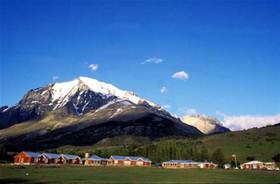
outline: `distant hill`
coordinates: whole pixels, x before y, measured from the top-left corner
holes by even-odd
[[[213,117],[204,115],[187,115],[182,118],[182,121],[187,124],[195,127],[205,134],[210,134],[221,133],[230,131],[229,129],[223,126],[219,120]]]

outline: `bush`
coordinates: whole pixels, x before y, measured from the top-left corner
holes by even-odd
[[[272,157],[272,160],[276,162],[280,162],[280,153],[277,154]]]
[[[7,154],[6,147],[2,144],[0,144],[0,160],[5,160],[7,156]]]
[[[272,132],[267,132],[265,135],[268,137],[276,137],[276,134]]]
[[[252,146],[248,144],[247,143],[246,148],[250,149],[251,147]]]

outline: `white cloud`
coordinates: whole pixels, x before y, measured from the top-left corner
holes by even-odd
[[[59,76],[53,76],[52,79],[54,81],[58,80],[59,78]]]
[[[88,67],[93,71],[97,71],[97,70],[99,66],[98,64],[90,64]]]
[[[161,92],[162,94],[167,92],[168,91],[167,87],[163,86],[162,86],[160,90],[160,94]]]
[[[174,80],[175,79],[185,80],[189,78],[188,72],[187,74],[185,71],[180,71],[175,73],[171,76]]]
[[[161,106],[165,109],[167,109],[171,108],[171,105],[167,105],[169,104]]]
[[[227,115],[219,111],[217,111],[216,114],[219,115],[223,116],[224,120],[222,122],[223,126],[235,131],[238,130],[248,129],[257,127],[258,128],[279,123],[280,123],[280,113],[279,113],[275,115],[265,115],[267,116],[261,115],[247,115],[233,116]]]
[[[152,57],[154,58],[149,58],[147,59],[143,62],[140,64],[148,64],[146,63],[158,64],[163,62],[163,59],[162,58]]]

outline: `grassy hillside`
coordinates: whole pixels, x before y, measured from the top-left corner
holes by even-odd
[[[205,137],[201,139],[202,143],[206,145],[210,152],[218,148],[222,148],[226,156],[230,156],[231,154],[235,153],[240,161],[245,161],[247,156],[253,156],[257,159],[267,161],[271,160],[272,156],[276,154],[276,153],[280,153],[280,126],[269,126],[271,127],[260,128],[258,129],[256,128],[245,131],[232,132],[221,134],[214,135]]]
[[[232,154],[236,154],[239,162],[241,163],[245,161],[247,157],[253,157],[258,160],[267,161],[271,161],[273,156],[278,153],[280,153],[280,126],[272,126],[270,127],[252,129],[245,131],[231,132],[195,138],[168,138],[152,141],[144,137],[122,136],[121,137],[107,138],[94,145],[81,147],[69,146],[65,146],[51,151],[74,153],[82,155],[86,152],[95,153],[105,157],[107,157],[113,154],[132,155],[140,155],[148,157],[156,162],[172,159],[188,159],[201,160],[200,153],[202,147],[206,147],[208,151],[209,160],[212,154],[216,149],[221,148],[224,154],[226,162],[229,162]]]
[[[103,183],[163,183],[199,183],[203,184],[210,183],[223,183],[238,184],[246,183],[264,184],[262,183],[271,184],[277,184],[280,180],[280,172],[252,171],[228,170],[217,169],[215,170],[188,169],[186,170],[150,168],[133,168],[101,167],[65,167],[51,168],[43,167],[39,168],[31,167],[18,168],[12,167],[0,167],[0,183],[10,183],[45,184],[43,183],[67,184],[82,183],[87,184],[96,183],[94,184]]]

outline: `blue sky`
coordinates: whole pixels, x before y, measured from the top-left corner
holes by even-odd
[[[228,0],[208,1],[199,0],[169,1],[107,1],[68,1],[64,0],[52,1],[38,0],[40,1],[1,0],[1,28],[0,32],[1,44],[1,76],[0,105],[12,105],[18,102],[29,89],[47,85],[49,83],[71,80],[79,76],[86,76],[114,84],[120,88],[136,92],[139,96],[144,97],[161,105],[170,105],[169,111],[181,115],[195,110],[201,113],[218,116],[224,114],[237,116],[246,115],[273,115],[280,112],[280,76],[279,72],[280,64],[280,1],[259,0],[235,1]],[[184,71],[189,77],[184,80],[172,77],[173,73]],[[98,68],[95,72],[89,69],[89,64],[98,64]],[[164,93],[159,92],[163,86],[167,89]],[[150,58],[154,58],[150,62],[142,63]],[[53,80],[54,75],[59,79]]]

